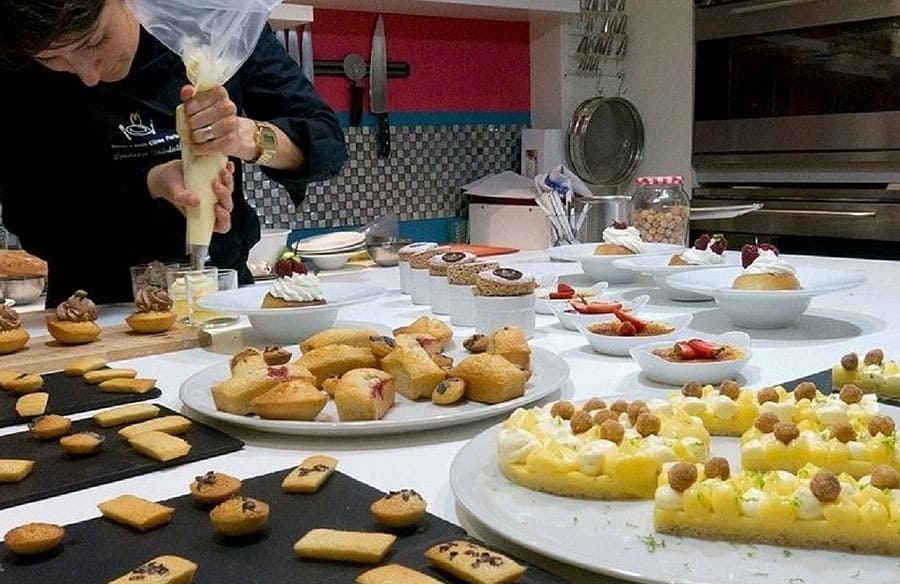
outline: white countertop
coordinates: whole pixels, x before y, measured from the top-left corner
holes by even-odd
[[[340,471],[383,490],[415,488],[427,499],[429,512],[466,527],[472,534],[580,583],[616,581],[557,564],[498,539],[458,508],[449,484],[449,469],[454,456],[467,441],[486,428],[504,420],[498,419],[446,429],[374,438],[315,438],[267,434],[211,423],[246,442],[246,447],[239,452],[0,511],[0,533],[25,522],[44,521],[66,524],[98,516],[97,503],[125,492],[157,500],[183,495],[194,476],[212,469],[245,478],[291,467],[310,454],[325,453],[338,457]],[[743,373],[750,387],[786,381],[830,367],[843,353],[881,347],[889,357],[900,354],[900,317],[898,313],[900,262],[785,256],[798,266],[826,267],[865,272],[868,281],[860,288],[816,297],[796,328],[777,331],[752,331],[754,356]],[[580,334],[563,330],[554,317],[538,315],[534,345],[561,355],[571,367],[571,382],[562,389],[562,397],[582,399],[597,395],[605,396],[655,388],[639,377],[637,367],[630,359],[601,356],[591,351]],[[177,410],[182,408],[177,390],[185,379],[209,365],[226,360],[249,340],[241,325],[217,332],[212,347],[116,362],[137,369],[141,376],[156,377],[163,394],[157,401]],[[343,308],[338,320],[375,322],[386,327],[402,326],[429,312],[427,307],[415,306],[399,292],[397,268],[373,268],[325,275],[331,281],[370,283],[388,288],[387,294],[371,303]],[[652,294],[648,310],[696,313],[690,328],[698,334],[716,334],[733,328],[712,302],[676,303],[663,299],[644,277],[635,285],[610,287],[627,295],[642,291]],[[580,273],[578,264],[548,262],[546,253],[527,252],[499,258],[502,263],[539,275]],[[100,325],[120,324],[129,306],[101,307]],[[0,429],[0,435],[24,430],[24,425]],[[456,327],[457,335],[470,335],[473,329]],[[32,328],[32,335],[47,334],[43,329]],[[90,411],[72,418],[90,417]]]

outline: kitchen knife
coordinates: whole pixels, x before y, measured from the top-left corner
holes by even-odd
[[[383,18],[380,14],[377,20],[372,42],[369,73],[370,81],[370,110],[377,118],[376,126],[377,156],[383,158],[388,157],[390,153],[390,135],[387,98],[387,64]]]
[[[314,64],[312,38],[311,24],[304,24],[301,36],[301,66],[304,74],[310,83],[314,84]]]

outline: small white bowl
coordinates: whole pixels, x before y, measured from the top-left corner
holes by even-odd
[[[595,255],[594,251],[599,244],[593,243],[564,246],[554,248],[552,257],[579,261],[584,272],[595,281],[605,281],[611,284],[624,284],[632,282],[637,276],[636,272],[615,266],[614,261],[619,259],[657,255],[669,256],[682,250],[683,246],[673,244],[653,243],[645,243],[643,254],[605,255]]]
[[[693,317],[690,313],[671,316],[643,313],[639,316],[642,320],[660,322],[674,329],[671,333],[653,336],[634,336],[630,337],[596,334],[588,330],[587,326],[578,323],[578,329],[588,341],[593,349],[598,353],[615,356],[629,356],[629,352],[632,348],[646,343],[674,339],[678,333],[689,325]]]
[[[668,285],[666,278],[670,275],[683,273],[691,271],[739,265],[740,261],[739,253],[734,252],[730,253],[726,252],[723,264],[701,265],[668,265],[671,255],[639,256],[615,260],[613,264],[617,267],[630,270],[639,273],[646,273],[653,277],[656,284],[669,299],[676,301],[705,301],[712,300],[711,296],[674,288]]]
[[[246,315],[253,329],[265,339],[274,343],[285,344],[292,344],[333,325],[341,307],[375,300],[385,292],[383,288],[352,283],[322,283],[321,288],[327,300],[327,304],[285,308],[261,308],[262,300],[271,287],[269,283],[207,294],[196,302],[201,308],[226,314]]]
[[[534,307],[535,295],[531,294],[516,296],[474,296],[475,316],[475,326],[476,332],[488,335],[505,326],[519,327],[528,339],[532,338],[535,328],[535,311]]]
[[[804,313],[815,296],[857,287],[865,282],[865,275],[858,272],[812,268],[797,268],[797,277],[802,287],[800,290],[767,291],[739,290],[732,288],[733,281],[743,272],[739,266],[719,269],[695,271],[667,276],[666,281],[670,287],[715,297],[718,305],[738,327],[753,329],[774,329],[790,327]]]
[[[551,309],[561,324],[567,330],[578,332],[580,326],[586,326],[593,323],[611,320],[616,318],[613,313],[603,314],[581,314],[573,311],[568,313],[568,300],[566,305],[559,306],[551,305]],[[623,308],[629,310],[633,314],[637,315],[641,310],[649,301],[649,295],[640,295],[631,300],[626,300],[621,298],[607,297],[601,297],[594,299],[597,301],[620,302],[623,304]]]
[[[448,310],[451,324],[457,326],[475,326],[475,287],[468,285],[448,285]]]
[[[409,273],[409,291],[412,303],[415,305],[430,305],[431,301],[431,293],[430,273],[427,268],[410,268]]]
[[[323,254],[301,255],[301,258],[305,261],[310,261],[314,263],[318,269],[324,271],[341,269],[357,251],[346,252]]]
[[[653,349],[672,347],[672,341],[654,342],[639,345],[630,349],[629,353],[641,369],[644,375],[650,380],[665,384],[677,386],[693,381],[703,384],[717,384],[726,379],[734,378],[752,357],[750,336],[745,333],[737,331],[731,331],[717,336],[701,338],[722,345],[730,345],[740,348],[744,353],[744,359],[715,362],[671,362],[652,353]]]
[[[569,301],[566,299],[551,299],[548,297],[549,293],[557,291],[557,287],[555,285],[535,290],[536,298],[535,309],[538,314],[554,315],[553,306],[561,307],[565,308]],[[606,282],[599,282],[589,287],[594,294],[589,298],[596,298],[603,294],[610,285]],[[578,289],[579,286],[572,285],[572,287]],[[561,282],[557,281],[557,284]]]

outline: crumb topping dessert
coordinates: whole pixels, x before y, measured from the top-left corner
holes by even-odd
[[[674,328],[664,323],[653,321],[644,321],[621,310],[617,310],[613,312],[617,320],[596,323],[589,325],[587,328],[591,333],[600,335],[630,337],[637,336],[644,337],[664,335],[672,333]]]
[[[453,265],[459,265],[473,262],[477,259],[475,255],[467,252],[451,252],[453,251],[434,256],[429,259],[427,263],[430,275],[435,276],[447,276],[449,267]]]
[[[677,341],[670,347],[659,348],[651,350],[653,354],[668,361],[677,363],[686,362],[717,362],[742,359],[746,355],[740,348],[729,345],[723,345],[697,338],[687,340]]]

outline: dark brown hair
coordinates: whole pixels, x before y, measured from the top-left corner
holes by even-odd
[[[60,41],[75,40],[92,31],[107,0],[0,0],[0,67],[14,68],[23,66],[37,54],[60,43]]]

